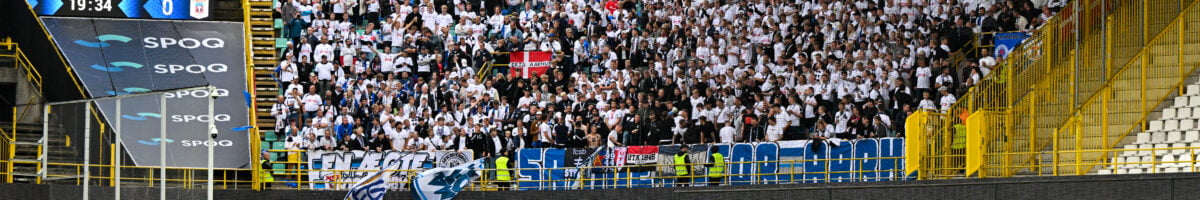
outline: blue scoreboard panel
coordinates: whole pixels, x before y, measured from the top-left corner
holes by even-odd
[[[36,13],[43,16],[101,17],[112,18],[133,18],[156,19],[203,19],[208,18],[211,0],[26,0]]]

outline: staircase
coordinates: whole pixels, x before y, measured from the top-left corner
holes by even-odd
[[[1083,7],[1068,17],[1054,20],[1061,23],[1046,25],[1028,43],[1039,47],[1031,56],[1005,59],[1012,72],[1004,84],[1008,91],[992,91],[974,92],[959,101],[968,97],[997,98],[1010,98],[1000,108],[1008,121],[992,122],[1004,126],[985,133],[985,168],[992,169],[984,173],[989,177],[1069,175],[1095,173],[1102,169],[1107,173],[1122,173],[1109,167],[1115,157],[1124,153],[1120,148],[1135,142],[1133,134],[1161,132],[1142,130],[1166,127],[1166,121],[1154,122],[1164,109],[1176,109],[1161,114],[1164,120],[1176,120],[1176,130],[1162,132],[1161,137],[1166,138],[1169,132],[1180,132],[1172,135],[1181,138],[1192,138],[1181,128],[1185,117],[1174,110],[1184,109],[1177,102],[1190,107],[1191,96],[1200,94],[1200,88],[1188,85],[1197,83],[1197,68],[1200,63],[1200,7],[1195,1],[1186,1],[1181,8],[1176,1],[1164,0],[1135,1],[1118,5],[1105,13],[1109,16],[1098,15],[1104,2],[1080,0],[1076,5]],[[1189,115],[1196,110],[1187,110]]]
[[[65,148],[54,148],[44,149],[49,155],[43,155],[41,151],[43,150],[40,140],[42,139],[43,125],[30,123],[18,123],[15,132],[16,146],[13,159],[13,183],[37,183],[39,172],[42,168],[38,158],[47,158],[52,163],[77,163],[79,156],[76,150],[77,146],[67,146],[68,140],[66,136],[60,133],[48,136],[46,145],[54,147],[67,147]],[[62,166],[52,166],[47,170],[49,174],[61,175],[78,173],[74,167]],[[75,184],[74,177],[53,177],[46,180],[39,180],[43,183],[54,183]],[[57,131],[49,131],[54,134]]]
[[[1192,8],[1175,22],[1177,15],[1168,14],[1176,11],[1172,9],[1150,11],[1150,16],[1157,16],[1147,22],[1145,31],[1155,36],[1147,38],[1150,47],[1120,42],[1113,47],[1116,51],[1139,52],[1133,55],[1114,57],[1113,70],[1124,66],[1129,67],[1126,72],[1108,72],[1107,75],[1117,75],[1109,80],[1112,87],[1090,94],[1082,94],[1080,101],[1084,101],[1090,95],[1097,95],[1097,100],[1108,100],[1108,112],[1103,114],[1098,103],[1094,109],[1084,105],[1079,115],[1078,133],[1072,133],[1067,129],[1059,129],[1059,150],[1118,150],[1112,152],[1058,153],[1057,164],[1051,164],[1054,153],[1042,154],[1043,166],[1061,166],[1057,169],[1060,174],[1078,174],[1091,173],[1110,174],[1166,172],[1186,171],[1175,164],[1152,164],[1148,162],[1177,161],[1185,150],[1138,150],[1153,148],[1189,147],[1190,143],[1184,137],[1191,139],[1199,136],[1189,131],[1194,129],[1195,120],[1191,107],[1200,107],[1200,88],[1194,69],[1200,64],[1200,37],[1195,36],[1200,28],[1200,9]],[[1107,142],[1099,121],[1101,115],[1108,115]],[[1080,74],[1106,74],[1095,68],[1080,67]],[[1128,163],[1115,168],[1104,165],[1074,165],[1080,164],[1111,163]],[[1139,38],[1119,37],[1123,34],[1117,33],[1117,40],[1135,40]],[[1090,144],[1085,146],[1061,145],[1062,141],[1069,143]],[[1146,110],[1141,107],[1143,94],[1146,101]],[[1128,27],[1114,27],[1120,30],[1140,29]],[[1180,85],[1184,90],[1182,95],[1176,86]],[[1052,145],[1048,145],[1044,151],[1049,152]],[[1097,81],[1104,83],[1102,78],[1087,81]],[[1152,135],[1155,141],[1147,141]],[[1101,85],[1081,83],[1080,85]],[[1042,168],[1048,172],[1054,169]],[[1180,37],[1181,26],[1184,34]]]
[[[276,80],[273,76],[277,63],[277,48],[281,47],[276,39],[278,36],[276,30],[282,27],[282,22],[276,21],[272,15],[274,11],[273,1],[269,0],[249,0],[249,20],[251,28],[252,45],[254,73],[254,85],[257,114],[257,124],[254,124],[261,130],[274,130],[275,121],[274,117],[270,115],[270,108],[274,105],[279,90]]]

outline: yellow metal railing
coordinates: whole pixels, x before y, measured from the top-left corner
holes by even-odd
[[[1031,35],[1024,44],[1014,49],[986,78],[965,94],[941,118],[929,117],[922,119],[946,121],[938,127],[922,134],[931,137],[923,149],[920,166],[909,166],[911,170],[922,171],[921,178],[943,178],[969,176],[990,177],[1006,177],[1022,175],[1078,175],[1095,171],[1110,154],[1101,150],[1110,150],[1127,135],[1144,127],[1148,115],[1164,100],[1182,92],[1184,83],[1200,62],[1200,29],[1194,25],[1200,20],[1200,10],[1194,0],[1175,1],[1161,0],[1142,1],[1126,0],[1076,0]],[[971,170],[964,170],[969,162],[957,162],[958,157],[974,156]],[[957,144],[973,143],[963,151],[953,147]],[[957,132],[972,132],[972,137],[955,137]],[[984,117],[967,124],[969,116]],[[983,151],[973,155],[969,151]],[[960,141],[969,138],[977,141]]]
[[[1098,168],[1101,174],[1124,174],[1119,170],[1124,169],[1131,170],[1135,169],[1147,174],[1156,173],[1191,172],[1197,172],[1200,168],[1195,159],[1197,154],[1200,154],[1200,147],[1178,147],[1174,148],[1101,149],[1081,150],[1063,150],[1058,153],[1080,154],[1103,154],[1112,156],[1102,158],[1093,163],[1079,163],[1039,164],[1031,166],[991,166],[987,167],[997,171],[1010,170],[1016,170],[1011,168],[1040,167],[1053,168],[1090,168],[1094,167]],[[1013,155],[1029,154],[1026,152],[1014,152],[1012,153],[1002,153]],[[1163,170],[1167,168],[1175,168],[1171,170]],[[1171,157],[1170,161],[1165,157]],[[1133,158],[1137,158],[1135,162]]]
[[[253,31],[251,21],[251,14],[252,10],[250,0],[241,0],[242,8],[244,32],[243,34],[244,40],[244,48],[246,52],[246,67],[245,71],[247,84],[247,91],[252,99],[257,97],[257,91],[255,81],[255,70],[253,44]],[[262,149],[261,144],[261,134],[259,133],[257,109],[258,100],[252,100],[248,110],[249,124],[255,126],[248,130],[250,140],[251,160],[251,172],[257,172],[261,168],[257,163],[261,158],[258,150]],[[251,173],[251,181],[254,183],[252,189],[257,190],[261,189],[260,178],[256,173]]]
[[[12,183],[15,171],[14,162],[16,151],[17,134],[16,134],[18,122],[24,121],[24,117],[36,106],[29,106],[37,103],[43,87],[42,83],[43,79],[41,75],[29,60],[17,43],[13,42],[11,38],[6,38],[0,42],[0,47],[12,52],[11,54],[0,54],[0,57],[5,57],[13,59],[14,65],[13,67],[23,72],[26,81],[32,84],[37,91],[24,102],[20,109],[16,106],[12,107],[12,121],[8,129],[0,125],[0,175],[3,175],[2,183]]]
[[[759,167],[769,163],[777,166],[800,166],[808,162],[823,162],[822,169],[829,169],[833,162],[845,161],[855,163],[854,169],[863,169],[863,161],[872,160],[883,162],[893,162],[893,166],[904,166],[902,162],[903,157],[877,157],[873,158],[804,159],[797,160],[726,162],[726,172],[722,180],[721,185],[738,184],[797,183],[809,181],[816,182],[847,181],[867,181],[877,179],[898,178],[903,169],[865,170],[811,172],[803,172],[787,167],[779,167],[775,172],[759,173]],[[624,174],[608,178],[592,178],[580,177],[563,180],[522,180],[516,179],[504,182],[512,183],[510,189],[533,190],[552,190],[618,187],[618,185],[586,185],[580,183],[600,181],[624,182],[620,187],[668,187],[672,184],[663,184],[668,180],[673,181],[679,178],[696,178],[709,177],[704,165],[712,163],[690,163],[692,172],[685,176],[665,175],[661,173],[646,177],[634,177],[630,167],[653,167],[657,169],[674,168],[674,164],[606,166],[547,168],[514,168],[508,170],[517,178],[517,171],[538,171],[545,175],[554,171],[577,170],[582,174],[596,170],[602,170],[611,173]],[[311,169],[306,162],[290,159],[287,161],[276,161],[270,163],[294,165],[283,169],[268,169],[276,177],[272,184],[274,188],[282,188],[274,185],[294,184],[298,187],[289,187],[286,189],[305,190],[313,190],[310,184],[325,184],[325,189],[347,189],[356,182],[343,179],[336,175],[353,172],[375,172],[380,170],[331,170]],[[498,189],[494,175],[496,169],[480,169],[481,178],[465,188],[469,191],[492,191]],[[727,173],[731,167],[740,164],[752,164],[756,173],[750,173],[731,175]],[[323,174],[336,174],[333,178],[325,177],[315,180],[307,176],[315,171]],[[385,170],[405,174],[409,177],[415,177],[421,170]],[[897,174],[896,176],[882,177],[869,177],[865,175],[871,173],[888,174]],[[284,152],[302,155],[303,150],[270,150],[274,152]],[[744,181],[733,181],[730,176],[742,176],[753,177]],[[521,183],[538,183],[539,186],[529,187],[520,187]],[[820,179],[804,179],[805,175],[822,175]],[[830,176],[834,174],[853,174],[846,178]],[[389,180],[389,183],[400,183],[411,184],[412,179],[397,182]],[[572,186],[559,186],[551,183],[561,183],[572,182]],[[763,177],[788,177],[788,179],[764,179]],[[642,184],[633,182],[644,182],[648,180],[655,184]],[[393,188],[406,191],[408,188]]]
[[[161,187],[160,180],[166,177],[168,187],[189,188],[203,188],[207,182],[207,168],[181,168],[167,167],[168,176],[164,176],[159,172],[160,168],[156,166],[120,166],[122,187]],[[215,169],[213,181],[215,189],[251,189],[252,181],[248,179],[251,173],[245,169]],[[47,163],[47,180],[58,180],[61,184],[64,180],[81,186],[83,179],[83,165],[79,163]],[[111,186],[116,180],[111,172],[115,170],[114,165],[102,164],[90,164],[92,174],[89,178],[93,181],[99,181],[104,185]],[[38,162],[18,161],[12,161],[21,164],[38,164]],[[97,173],[99,172],[110,172],[108,173]]]

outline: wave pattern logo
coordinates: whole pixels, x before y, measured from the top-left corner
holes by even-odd
[[[139,69],[143,67],[143,65],[138,63],[123,61],[116,62],[112,62],[108,64],[111,66],[95,65],[91,65],[90,67],[101,71],[110,72],[120,72],[126,70],[123,68],[130,68]]]
[[[105,91],[110,95],[125,95],[129,94],[140,93],[149,92],[150,90],[145,88],[131,87],[129,88],[123,88],[122,91],[115,91],[109,90],[111,91]]]
[[[141,113],[136,113],[136,115],[122,115],[122,118],[133,120],[141,121],[146,120],[150,117],[156,118],[160,118],[162,117],[160,114],[156,113],[151,113],[139,112]]]
[[[167,143],[172,143],[175,141],[171,139],[156,138],[152,138],[151,141],[139,140],[137,142],[144,145],[155,146],[159,145],[164,142]]]
[[[124,43],[128,42],[133,39],[122,35],[107,34],[103,35],[100,35],[95,38],[100,42],[92,42],[81,40],[77,40],[73,42],[82,46],[95,48],[99,48],[111,46],[107,41],[118,41]]]

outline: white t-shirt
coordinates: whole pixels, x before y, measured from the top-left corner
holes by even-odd
[[[307,94],[303,97],[302,101],[304,102],[304,111],[308,112],[312,112],[316,111],[323,102],[323,101],[319,95],[313,94]]]
[[[335,69],[335,68],[332,63],[320,63],[315,66],[315,70],[317,73],[319,81],[320,80],[332,80],[332,73]]]
[[[721,127],[719,134],[721,144],[722,143],[733,143],[734,137],[735,133],[736,135],[736,130],[731,126],[726,126],[722,128]]]
[[[312,57],[315,61],[320,62],[322,58],[329,59],[327,60],[333,61],[336,59],[333,55],[333,46],[328,44],[318,44],[314,49],[315,53],[314,57]]]
[[[776,125],[771,125],[773,126],[768,126],[765,133],[767,141],[779,141],[782,137],[784,128],[782,127],[784,126]]]
[[[956,102],[956,98],[952,95],[944,95],[940,100],[940,105],[942,110],[949,110],[954,103]]]
[[[915,75],[917,78],[917,88],[925,89],[929,89],[931,86],[930,81],[930,77],[932,77],[931,67],[920,67],[916,69]]]
[[[281,68],[280,73],[280,81],[285,82],[290,82],[297,78],[296,74],[297,72],[297,68],[295,64],[289,61],[282,61],[280,64]]]
[[[387,73],[391,73],[391,72],[395,71],[395,60],[398,55],[398,54],[397,54],[382,53],[378,55],[380,60],[380,71]]]

